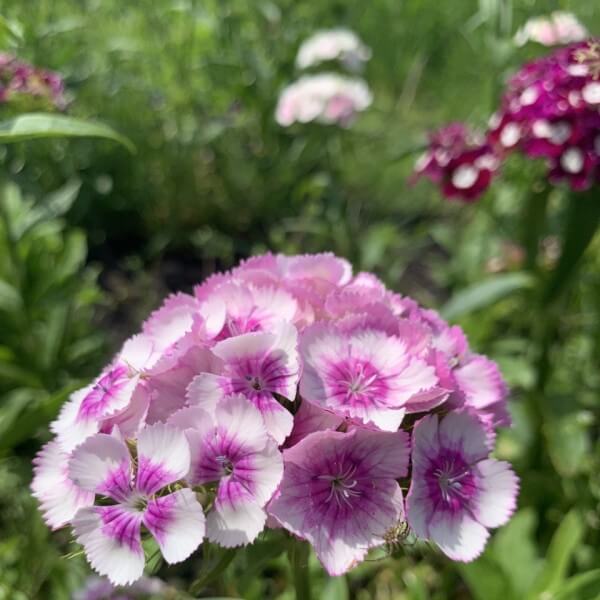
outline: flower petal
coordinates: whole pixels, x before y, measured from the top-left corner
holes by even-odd
[[[446,415],[441,421],[439,428],[439,438],[441,446],[448,449],[462,453],[468,462],[475,462],[488,457],[490,450],[490,436],[479,419],[475,416],[467,412],[459,412],[453,411]]]
[[[497,527],[506,523],[516,508],[516,500],[519,485],[518,479],[507,462],[490,459],[481,461],[477,465],[482,477],[481,490],[477,497],[474,512],[475,518],[483,525],[490,528]]]
[[[33,496],[37,498],[40,503],[45,522],[53,529],[60,528],[69,522],[80,508],[92,505],[94,501],[94,493],[80,489],[68,477],[68,463],[70,455],[62,451],[60,444],[55,440],[47,443],[40,451],[34,460],[34,475],[31,487]]]
[[[95,507],[84,508],[79,510],[73,521],[73,526],[78,542],[83,545],[88,560],[93,568],[101,575],[107,576],[114,585],[127,585],[132,583],[142,576],[145,562],[141,541],[140,529],[142,514],[132,511],[120,505],[115,506]]]
[[[234,479],[230,478],[221,481],[213,510],[207,515],[207,535],[208,539],[224,547],[235,547],[252,543],[264,528],[266,520],[266,513],[254,499],[244,486]]]
[[[155,538],[166,561],[171,564],[183,561],[191,555],[201,543],[205,533],[205,520],[202,507],[193,491],[189,489],[182,489],[170,494],[150,500],[143,517],[143,523]]]
[[[96,434],[88,439],[74,451],[68,465],[69,478],[79,487],[86,490],[110,497],[117,501],[125,500],[131,494],[131,459],[129,451],[125,443],[115,437],[105,434]]]
[[[454,515],[446,511],[440,511],[434,515],[429,526],[430,539],[435,542],[444,553],[453,560],[464,562],[469,562],[481,555],[490,534],[487,529],[467,514],[462,512]]]
[[[138,467],[136,481],[136,488],[145,494],[152,495],[165,486],[185,477],[190,467],[190,449],[185,434],[180,430],[162,423],[157,423],[143,429],[139,434],[137,447],[138,453]]]

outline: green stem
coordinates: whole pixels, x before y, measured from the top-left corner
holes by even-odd
[[[234,558],[236,554],[236,549],[229,549],[222,552],[218,560],[211,569],[201,574],[191,585],[189,589],[189,593],[194,596],[198,594],[219,576],[227,568]]]
[[[309,556],[309,547],[308,543],[295,540],[292,544],[288,551],[288,555],[291,568],[295,592],[296,594],[296,600],[311,600],[310,579],[308,562]]]
[[[592,240],[600,222],[600,201],[597,196],[597,191],[593,189],[585,194],[577,193],[572,194],[569,199],[569,205],[567,210],[565,231],[563,235],[561,256],[558,263],[551,276],[542,296],[542,306],[545,307],[551,303],[555,302],[566,289],[577,270],[584,254]]]
[[[524,212],[522,218],[522,244],[526,254],[526,268],[530,271],[535,271],[537,268],[537,257],[540,239],[544,231],[545,225],[549,191],[548,186],[544,185],[538,190],[532,190],[526,201]]]

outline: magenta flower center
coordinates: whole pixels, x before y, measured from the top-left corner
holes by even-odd
[[[265,385],[261,378],[257,376],[247,375],[246,379],[250,388],[255,391],[262,391],[265,387]]]
[[[370,405],[377,402],[377,398],[385,398],[387,387],[379,372],[370,362],[350,359],[345,361],[331,365],[328,379],[332,388],[331,396],[337,397],[341,404],[355,404]]]
[[[438,506],[453,511],[457,511],[469,505],[470,501],[477,491],[476,481],[471,466],[457,453],[446,451],[443,456],[438,456],[432,463],[426,477],[429,489]]]
[[[361,495],[360,491],[355,489],[358,485],[358,481],[354,476],[357,469],[356,465],[351,464],[337,475],[321,475],[317,477],[320,480],[328,482],[330,486],[330,490],[325,502],[329,503],[330,501],[335,500],[339,507],[345,506],[352,507],[352,498],[356,498]]]
[[[224,455],[220,455],[215,458],[216,462],[220,465],[223,475],[230,475],[234,472],[234,467],[232,462],[230,458]]]

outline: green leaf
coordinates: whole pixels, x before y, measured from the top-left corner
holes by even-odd
[[[517,596],[523,598],[532,584],[542,565],[537,553],[534,538],[537,519],[535,511],[529,507],[518,512],[507,525],[497,532],[492,543],[493,555],[497,563],[501,565],[509,578]]]
[[[22,299],[18,290],[6,281],[0,279],[0,310],[3,310],[7,312],[14,312],[18,310],[22,307]]]
[[[586,467],[586,458],[591,450],[591,441],[589,433],[589,429],[592,424],[593,419],[587,418],[587,413],[579,412],[551,420],[546,427],[546,434],[548,441],[548,452],[555,467],[560,474],[565,477],[572,477]]]
[[[517,600],[512,591],[510,582],[504,572],[499,566],[490,556],[489,551],[477,560],[471,563],[459,564],[458,569],[472,593],[475,600]]]
[[[72,137],[97,137],[111,140],[119,143],[128,149],[131,153],[135,153],[135,147],[131,141],[108,126],[103,124],[65,116],[46,113],[27,113],[18,116],[8,121],[0,122],[0,143],[12,143],[41,138]]]
[[[556,592],[564,581],[574,553],[582,540],[585,529],[583,519],[577,510],[573,508],[564,518],[553,536],[546,555],[546,562],[542,572],[536,580],[528,597],[537,600],[545,592]]]
[[[72,179],[59,189],[51,193],[45,198],[43,202],[29,210],[22,221],[12,234],[19,239],[39,223],[51,220],[57,217],[64,215],[70,209],[78,195],[81,185],[81,181],[77,179]]]
[[[522,272],[513,272],[515,273],[500,274],[468,287],[455,294],[441,309],[442,316],[447,319],[454,319],[460,316],[489,306],[508,296],[515,291],[533,286],[534,279],[530,274]]]
[[[23,42],[23,29],[20,23],[16,21],[8,19],[1,15],[0,16],[0,41],[4,47],[10,43]]]
[[[600,597],[600,569],[596,569],[588,572],[576,575],[568,579],[560,588],[554,596],[552,596],[552,600],[571,600],[576,598],[578,600],[598,600]]]
[[[600,222],[600,203],[595,186],[590,192],[584,194],[580,193],[572,193],[569,199],[570,204],[567,210],[566,223],[562,241],[562,251],[558,264],[548,282],[542,298],[543,304],[546,305],[554,301],[568,288],[585,252],[592,240]]]

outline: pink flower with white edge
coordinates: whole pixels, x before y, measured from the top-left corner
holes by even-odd
[[[94,501],[94,494],[78,487],[68,478],[68,463],[70,455],[62,451],[60,444],[56,440],[52,440],[45,445],[36,456],[34,460],[34,475],[31,485],[32,494],[39,501],[44,520],[52,529],[57,529],[68,524],[80,508],[92,505]]]
[[[440,421],[437,415],[429,415],[417,422],[413,431],[411,484],[406,503],[408,522],[417,536],[435,542],[446,555],[454,560],[468,562],[481,555],[489,535],[488,529],[497,527],[507,522],[515,509],[518,490],[518,480],[507,462],[489,459],[491,442],[489,433],[477,417],[466,412],[451,412]]]
[[[408,435],[404,432],[386,433],[361,429],[356,429],[349,433],[323,431],[310,434],[297,444],[284,452],[284,477],[278,492],[268,507],[269,514],[295,535],[310,542],[327,572],[334,576],[342,574],[360,562],[365,556],[369,548],[383,544],[385,534],[403,518],[403,497],[397,479],[406,475],[409,455]]]
[[[531,18],[516,32],[514,40],[517,45],[522,46],[531,41],[547,46],[551,46],[567,44],[575,42],[583,41],[589,34],[584,25],[578,20],[574,14],[563,11],[556,11],[547,16],[539,16]]]
[[[202,373],[193,380],[188,389],[188,400],[190,404],[208,408],[215,405],[226,395],[240,393],[250,400],[259,410],[263,417],[267,430],[278,443],[282,443],[293,428],[293,415],[277,401],[276,394],[290,401],[295,400],[299,374],[299,367],[297,347],[297,333],[295,327],[289,324],[280,324],[273,333],[267,332],[248,333],[219,342],[212,349],[212,353],[221,361],[217,369],[219,374]]]
[[[270,500],[281,480],[283,472],[282,458],[275,442],[268,434],[260,412],[243,395],[233,395],[225,398],[209,412],[197,407],[184,408],[173,416],[170,422],[185,428],[191,450],[191,466],[187,479],[191,485],[216,484],[216,497],[212,508],[207,516],[207,538],[224,547],[234,547],[252,543],[264,528],[266,520],[265,504]]]
[[[69,452],[86,439],[102,429],[103,422],[113,419],[126,412],[137,391],[140,416],[147,409],[146,400],[138,396],[145,396],[142,375],[152,368],[160,356],[152,340],[144,335],[136,335],[127,341],[111,366],[90,385],[73,393],[68,401],[63,407],[58,417],[51,425],[51,430],[57,434],[57,439],[65,452]]]
[[[303,373],[300,382],[300,393],[303,399],[341,416],[357,419],[366,424],[371,423],[384,431],[396,431],[400,425],[406,412],[410,411],[412,398],[433,389],[438,384],[434,369],[422,358],[412,352],[406,341],[399,337],[387,335],[381,331],[367,330],[350,333],[344,333],[331,324],[317,324],[304,332],[301,339],[300,348],[303,364]],[[445,395],[441,392],[432,401],[433,406],[444,400]]]
[[[251,332],[270,330],[280,321],[293,322],[298,308],[297,302],[291,294],[284,290],[273,285],[259,286],[248,284],[231,279],[218,284],[213,288],[208,290],[199,288],[196,293],[207,296],[200,303],[201,309],[208,305],[224,309],[225,315],[222,328],[216,337],[220,340]]]
[[[171,564],[185,560],[201,543],[205,533],[205,520],[202,507],[190,489],[179,489],[171,493],[171,486],[186,476],[190,467],[190,449],[183,431],[161,424],[157,424],[143,429],[137,438],[137,462],[133,461],[126,443],[116,437],[100,433],[89,438],[75,450],[69,463],[69,477],[79,487],[108,500],[111,504],[96,505],[80,509],[72,521],[77,541],[82,544],[89,562],[98,573],[107,576],[115,585],[126,585],[142,577],[145,560],[141,542],[141,530],[142,524],[154,537],[166,561]]]

